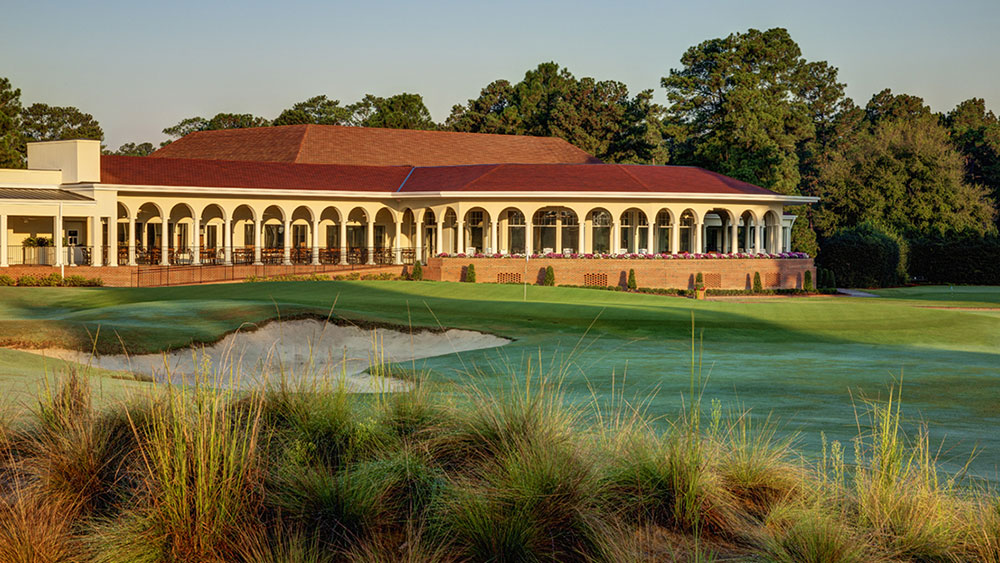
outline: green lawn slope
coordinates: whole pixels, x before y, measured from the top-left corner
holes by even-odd
[[[702,302],[681,298],[555,287],[527,287],[506,285],[387,281],[383,282],[285,282],[140,289],[86,288],[0,288],[0,343],[7,346],[42,347],[55,345],[87,350],[150,352],[215,340],[245,324],[303,315],[331,316],[343,322],[380,323],[404,327],[452,327],[490,332],[515,340],[503,348],[430,358],[412,366],[440,382],[463,384],[471,377],[500,387],[523,373],[529,361],[562,379],[564,393],[569,400],[609,402],[619,393],[644,405],[650,417],[676,412],[681,392],[688,390],[692,365],[692,319],[707,397],[742,404],[763,415],[771,412],[790,430],[800,431],[807,450],[818,444],[820,432],[846,439],[857,432],[853,403],[860,397],[878,397],[902,377],[905,414],[911,422],[924,421],[931,425],[933,439],[947,441],[946,462],[960,467],[975,448],[983,450],[973,463],[980,472],[994,474],[1000,461],[1000,437],[986,430],[1000,423],[994,397],[1000,396],[1000,317],[989,308],[1000,307],[998,288],[905,288],[879,291],[882,298],[831,297],[763,299],[740,298]],[[7,361],[0,364],[0,377],[10,371]]]

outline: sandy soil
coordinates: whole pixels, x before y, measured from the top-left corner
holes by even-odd
[[[153,377],[157,382],[190,383],[198,378],[225,387],[249,387],[265,383],[313,381],[343,383],[353,392],[405,389],[406,382],[396,379],[377,378],[365,372],[371,365],[407,361],[465,351],[502,346],[510,341],[490,334],[455,329],[439,332],[426,331],[412,333],[386,329],[368,329],[330,324],[320,320],[273,321],[258,329],[250,326],[227,336],[215,344],[163,353],[132,356],[110,355],[95,357],[83,352],[51,348],[30,351],[38,354],[112,370],[129,372]]]

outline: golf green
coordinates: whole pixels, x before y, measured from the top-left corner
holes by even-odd
[[[244,324],[307,313],[417,327],[441,326],[486,331],[515,340],[503,348],[443,356],[420,361],[412,367],[428,370],[435,381],[500,386],[533,370],[559,380],[568,400],[609,405],[620,392],[652,419],[676,414],[691,386],[692,347],[699,357],[703,397],[749,408],[758,416],[774,415],[786,432],[797,432],[805,455],[818,454],[821,431],[831,440],[850,441],[864,426],[864,398],[885,397],[890,386],[903,382],[904,411],[911,428],[925,421],[932,439],[941,445],[942,467],[956,471],[977,451],[971,465],[975,473],[995,480],[1000,462],[1000,436],[994,430],[1000,422],[1000,287],[922,287],[878,291],[881,297],[739,298],[702,302],[679,298],[571,288],[528,287],[526,300],[523,286],[421,282],[283,282],[144,289],[0,288],[0,343],[24,346],[56,345],[84,349],[143,352],[213,341]],[[0,379],[17,370],[22,383],[31,369],[19,366],[21,353],[0,354]]]

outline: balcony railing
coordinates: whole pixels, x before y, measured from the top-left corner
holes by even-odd
[[[254,263],[255,259],[255,253],[253,247],[232,248],[232,258],[231,260],[234,265],[249,265]]]
[[[418,256],[415,248],[382,248],[348,247],[345,255],[340,248],[321,248],[316,249],[319,265],[390,265],[398,263],[413,264]],[[198,250],[198,265],[251,265],[257,262],[255,249],[251,247],[237,247],[228,250],[222,247],[203,247]],[[12,265],[57,265],[57,247],[40,247],[8,246],[7,251],[7,262]],[[128,265],[132,256],[136,265],[162,266],[162,248],[158,245],[154,247],[118,245],[116,251],[117,265]],[[95,251],[100,253],[100,264],[107,266],[112,252],[111,247],[67,246],[62,248],[62,265],[95,265]],[[195,266],[195,248],[191,247],[167,248],[167,265],[178,266]],[[260,263],[267,265],[285,265],[285,248],[260,248]],[[289,249],[289,261],[295,265],[310,265],[314,263],[314,249],[307,247]]]

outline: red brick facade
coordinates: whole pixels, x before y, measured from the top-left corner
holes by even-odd
[[[815,281],[815,267],[812,259],[587,259],[540,258],[529,260],[510,258],[431,258],[424,270],[425,279],[441,281],[463,281],[465,269],[474,264],[477,283],[541,283],[547,266],[553,266],[556,285],[587,285],[606,286],[626,284],[629,270],[634,269],[638,287],[689,289],[693,287],[696,274],[701,271],[707,288],[722,289],[751,289],[754,273],[759,271],[764,289],[785,289],[802,288],[805,271],[812,271]]]
[[[282,265],[236,265],[232,266],[174,266],[166,267],[132,266],[100,267],[82,266],[64,267],[61,273],[65,276],[81,276],[87,278],[100,278],[107,287],[148,287],[238,281],[251,277],[270,277],[284,275],[306,275],[310,274],[345,275],[355,272],[361,275],[372,275],[386,273],[397,275],[403,273],[403,266],[359,266],[355,267],[334,265],[325,266],[295,265],[288,266]],[[26,275],[45,276],[60,272],[60,268],[51,266],[30,266],[18,265],[0,268],[0,274],[16,278]]]

